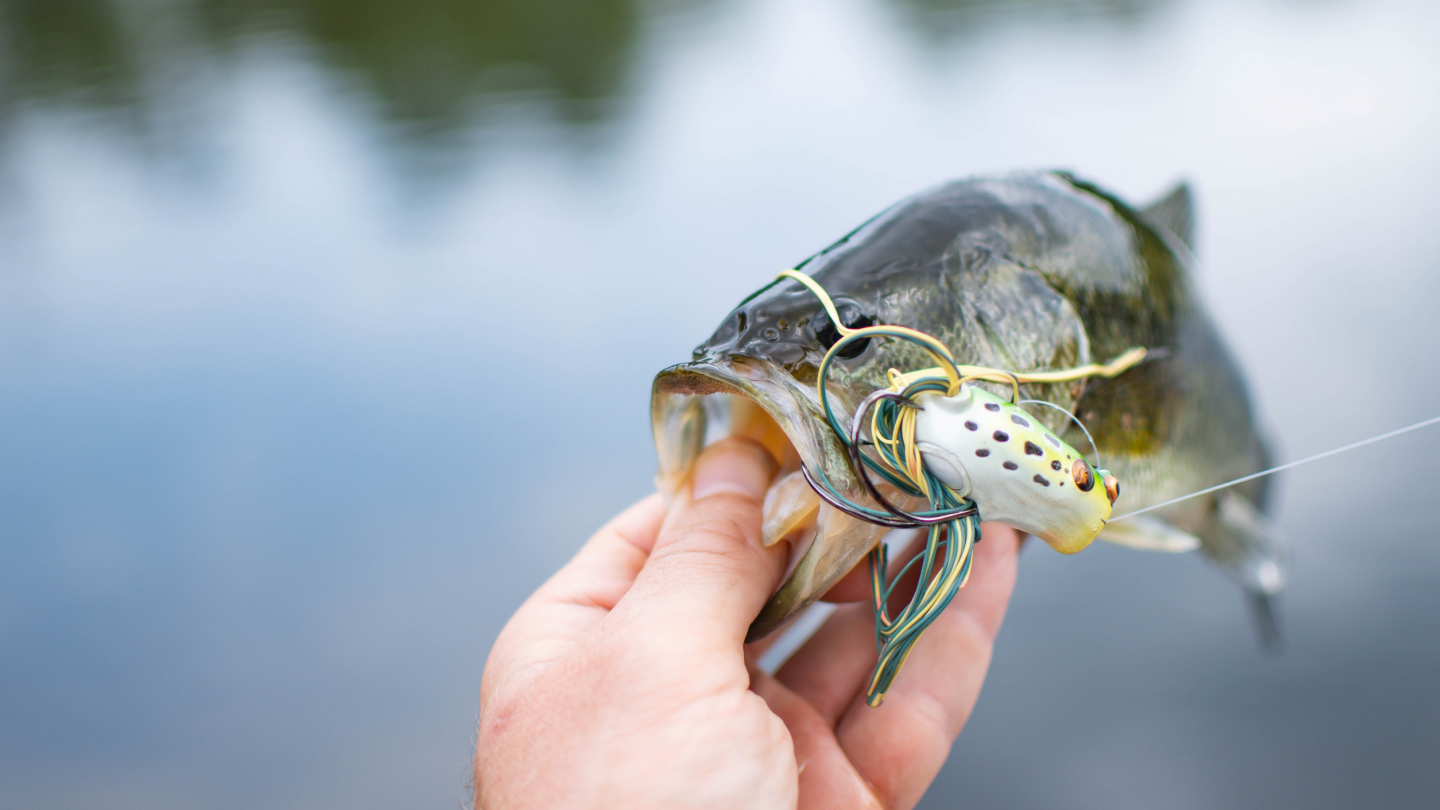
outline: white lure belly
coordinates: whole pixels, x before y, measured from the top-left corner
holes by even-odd
[[[1061,440],[1023,409],[972,385],[963,385],[954,398],[926,392],[914,398],[923,409],[916,417],[915,440],[927,470],[961,496],[973,499],[983,520],[998,521],[1039,537],[1061,553],[1076,553],[1091,543],[1109,518],[1119,488],[1117,480],[1106,471],[1093,468],[1079,452]]]

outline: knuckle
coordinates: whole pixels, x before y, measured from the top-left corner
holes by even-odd
[[[672,527],[671,540],[689,539],[698,537],[730,546],[737,543],[752,544],[758,537],[760,526],[760,505],[738,496],[726,495],[709,497],[703,506],[687,510],[683,520],[679,521]]]
[[[927,691],[919,691],[910,694],[908,703],[910,712],[915,718],[919,727],[926,730],[934,739],[934,745],[949,746],[958,734],[964,719],[957,720],[957,715],[965,715],[956,706]]]
[[[979,663],[988,663],[993,650],[993,637],[980,618],[967,610],[955,611],[952,622],[955,633],[958,637],[955,643],[967,653],[969,658]]]

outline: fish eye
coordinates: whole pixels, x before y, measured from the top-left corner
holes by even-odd
[[[1094,476],[1090,469],[1088,464],[1082,459],[1077,459],[1072,466],[1071,473],[1075,484],[1078,489],[1083,492],[1088,492],[1093,488],[1095,481]]]
[[[1112,475],[1105,475],[1103,481],[1106,493],[1112,506],[1116,501],[1120,494],[1120,486],[1117,478]]]
[[[874,325],[874,321],[853,304],[844,303],[837,306],[838,312],[845,326],[852,329],[858,329]],[[816,338],[827,351],[841,339],[841,335],[826,313],[822,312],[815,321],[818,327],[815,332]],[[870,344],[870,338],[866,337],[847,343],[836,355],[843,359],[853,359],[863,353]]]

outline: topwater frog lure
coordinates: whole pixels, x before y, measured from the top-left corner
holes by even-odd
[[[919,637],[968,581],[982,517],[1033,534],[1063,553],[1076,553],[1090,544],[1105,525],[1121,490],[1118,479],[1063,441],[1020,406],[1034,401],[1020,400],[1021,383],[1055,383],[1095,376],[1113,377],[1145,359],[1145,348],[1130,349],[1110,364],[1027,374],[957,363],[949,349],[932,335],[892,324],[845,328],[829,295],[815,280],[793,269],[779,275],[799,281],[818,297],[841,334],[820,363],[816,388],[820,404],[832,430],[849,451],[852,468],[868,494],[882,509],[863,506],[846,497],[820,472],[801,466],[807,481],[829,505],[863,521],[893,528],[927,528],[925,549],[891,577],[884,543],[870,550],[869,559],[879,658],[866,691],[867,704],[878,707]],[[888,387],[873,392],[857,407],[848,430],[835,418],[826,384],[834,359],[855,342],[884,337],[917,343],[935,359],[939,366],[906,373],[891,368]],[[918,562],[918,583],[913,598],[893,617],[888,607],[894,586]],[[928,501],[928,510],[908,512],[881,491],[882,484],[909,498]],[[1012,395],[1008,401],[972,384],[979,381],[1008,385]]]

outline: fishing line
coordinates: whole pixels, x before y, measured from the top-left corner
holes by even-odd
[[[1157,509],[1281,471],[1293,468],[1404,434],[1431,425],[1440,423],[1440,415],[1411,425],[1321,453],[1307,458],[1280,465],[1198,491],[1143,508],[1111,519],[1110,523]]]
[[[1017,405],[1034,404],[1045,405],[1064,414],[1082,431],[1092,448],[1092,452],[1095,458],[1093,467],[1100,468],[1104,466],[1100,463],[1100,453],[1094,440],[1084,423],[1072,412],[1058,405],[1044,400],[1029,399],[1019,401]]]

